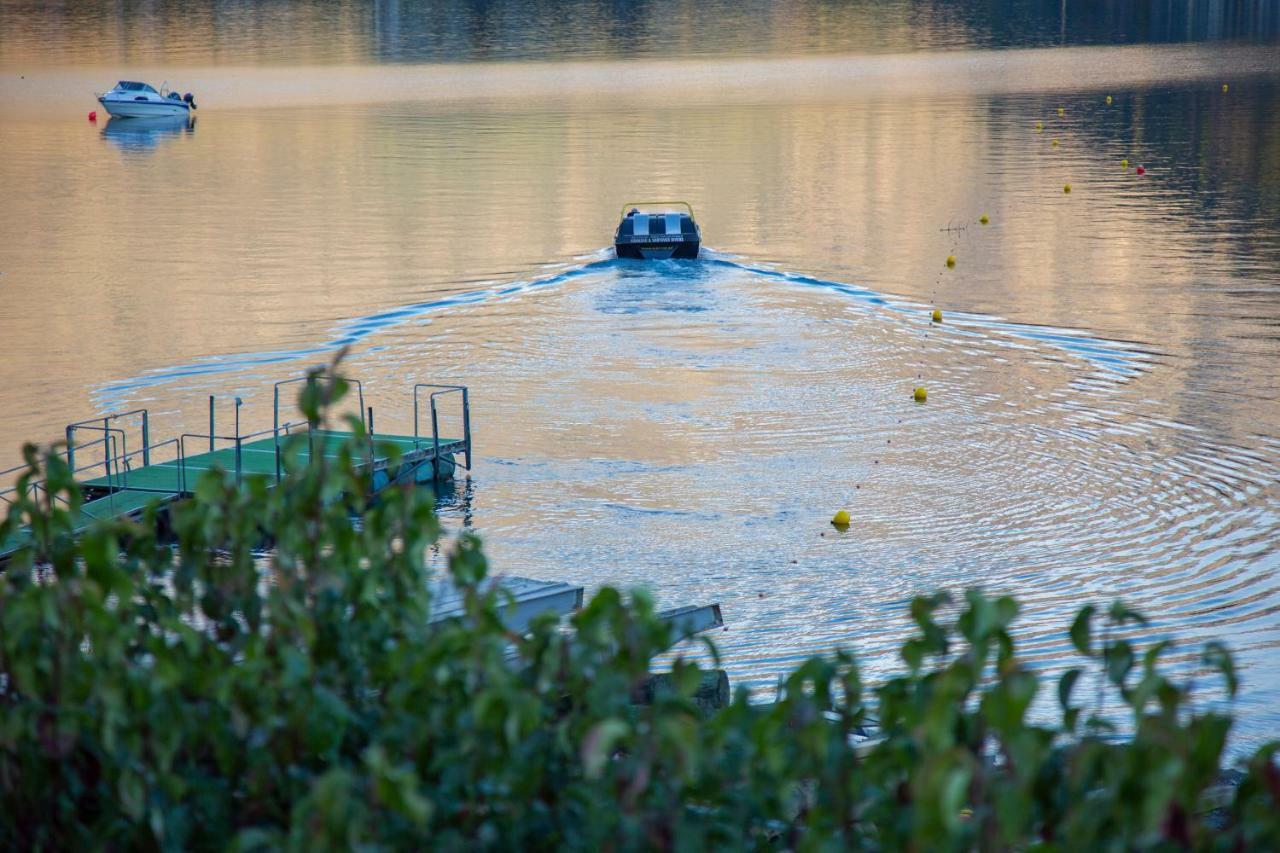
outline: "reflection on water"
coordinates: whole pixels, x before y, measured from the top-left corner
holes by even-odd
[[[198,92],[205,109],[216,111],[255,109],[330,111],[356,106],[404,104],[417,111],[431,104],[438,110],[491,106],[528,112],[617,105],[639,110],[813,105],[852,100],[874,102],[910,99],[1022,94],[1032,96],[1146,89],[1158,84],[1193,86],[1224,79],[1253,83],[1272,79],[1277,66],[1273,47],[1235,44],[1210,48],[1191,46],[1078,47],[1053,49],[754,58],[674,59],[615,62],[502,63],[240,68],[207,67],[183,69],[184,84]],[[96,68],[57,68],[0,80],[9,116],[34,117],[74,113],[86,104],[86,94],[102,84],[103,71]],[[166,75],[165,67],[130,66],[125,73],[140,79]]]
[[[446,481],[434,481],[429,485],[424,485],[420,488],[431,489],[436,505],[437,511],[451,519],[461,530],[472,530],[474,521],[473,504],[475,494],[474,481],[459,468],[457,478]]]
[[[151,11],[104,15],[97,6],[71,3],[48,15],[15,3],[0,8],[0,87],[34,108],[8,112],[0,128],[0,230],[7,236],[0,254],[0,448],[59,433],[60,425],[96,410],[150,406],[157,437],[203,422],[206,394],[243,396],[246,430],[269,424],[269,385],[348,346],[383,431],[411,430],[406,393],[414,380],[471,386],[477,468],[438,495],[445,518],[483,533],[499,570],[586,583],[650,584],[664,602],[722,600],[731,629],[723,635],[734,679],[760,686],[802,656],[853,641],[873,676],[892,671],[911,595],[979,583],[1023,598],[1029,659],[1052,670],[1068,655],[1062,627],[1079,601],[1123,596],[1154,618],[1157,631],[1189,644],[1222,636],[1241,652],[1243,744],[1275,736],[1280,708],[1280,434],[1280,70],[1276,69],[1274,4],[1105,4],[1113,19],[1060,17],[1061,4],[787,4],[787,16],[759,4],[588,3],[560,46],[548,4],[285,4],[184,5],[164,42],[150,36]],[[216,95],[199,131],[110,123],[99,132],[83,119],[104,63],[202,62],[191,88]],[[606,248],[622,202],[639,196],[688,198],[712,248],[700,262],[619,263]],[[966,48],[1238,38],[1264,43],[984,51]],[[769,26],[706,28],[681,22],[699,11],[768,18]],[[591,62],[523,64],[442,60],[537,58],[549,53]],[[323,69],[255,68],[258,62],[345,64]],[[826,523],[839,506],[855,516],[846,535]],[[89,32],[105,58],[78,68]],[[136,143],[147,157],[122,157],[114,146]],[[928,404],[910,402],[915,384],[929,387]]]
[[[10,2],[0,5],[0,63],[10,65],[102,64],[104,50],[113,50],[132,63],[248,65],[263,63],[439,62],[832,53],[879,53],[951,49],[1214,41],[1228,39],[1263,41],[1280,37],[1280,10],[1268,0],[1169,3],[1164,0],[1109,0],[1087,4],[1022,0],[976,3],[959,0],[892,0],[874,3],[833,3],[822,0],[704,0],[696,4],[674,0],[528,0],[520,2],[385,0],[296,0],[265,5],[254,0],[200,0],[181,4],[106,4],[75,0],[66,3]]]
[[[149,152],[164,140],[177,138],[184,134],[195,132],[196,117],[178,116],[127,118],[112,118],[107,121],[101,132],[104,139],[125,151],[140,152]]]

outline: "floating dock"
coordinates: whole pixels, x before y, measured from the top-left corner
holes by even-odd
[[[580,609],[584,602],[584,587],[566,582],[546,581],[504,574],[491,576],[480,583],[481,593],[497,593],[499,599],[498,614],[507,630],[524,634],[534,617],[550,612],[564,617]],[[683,606],[656,613],[657,618],[671,625],[681,640],[709,631],[725,627],[720,605],[716,604]],[[444,577],[431,582],[432,610],[430,622],[434,623],[467,616],[464,596],[451,579]]]
[[[238,483],[245,477],[264,477],[272,487],[282,480],[285,468],[284,449],[292,436],[306,435],[306,444],[298,453],[303,462],[315,454],[337,459],[340,448],[351,440],[352,432],[308,428],[308,423],[281,420],[281,390],[309,379],[305,377],[275,383],[273,390],[273,427],[244,435],[239,429],[240,398],[235,399],[235,433],[219,434],[216,426],[214,398],[210,398],[208,433],[186,433],[154,444],[150,442],[150,415],[146,409],[111,414],[70,424],[65,428],[66,448],[61,451],[85,495],[72,524],[73,533],[80,533],[96,521],[138,516],[152,503],[162,506],[191,495],[202,473],[217,469],[233,475]],[[370,471],[373,492],[408,482],[428,483],[451,478],[458,464],[471,470],[472,454],[469,397],[466,386],[415,384],[412,389],[414,434],[407,436],[375,433],[373,409],[365,406],[363,387],[358,380],[345,379],[355,390],[368,445],[364,458],[356,461],[356,468]],[[460,438],[440,435],[441,407],[447,404],[460,406]],[[0,563],[30,543],[30,531],[19,530],[0,542]],[[0,512],[17,500],[17,485],[0,491]],[[18,477],[26,465],[0,472],[0,477]],[[49,491],[43,482],[27,483],[28,492]],[[429,413],[430,432],[425,431],[424,407]],[[138,441],[137,449],[129,450],[130,437]]]

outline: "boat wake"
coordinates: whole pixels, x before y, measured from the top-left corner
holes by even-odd
[[[553,287],[606,268],[617,261],[604,249],[579,259],[577,265],[555,265],[556,271],[547,275],[517,279],[443,297],[402,305],[345,321],[338,325],[327,340],[305,347],[206,357],[182,364],[152,370],[127,378],[106,383],[94,390],[93,397],[100,407],[110,408],[127,399],[137,391],[195,377],[232,373],[264,366],[326,357],[344,347],[353,346],[378,333],[447,310],[507,299],[535,290]]]
[[[484,287],[394,307],[346,320],[334,327],[327,339],[302,347],[210,356],[104,383],[90,392],[98,408],[108,410],[126,404],[140,391],[187,380],[328,357],[343,347],[354,347],[394,327],[422,321],[437,313],[515,298],[529,292],[557,287],[590,275],[603,275],[619,270],[667,278],[680,275],[692,265],[707,270],[728,270],[794,286],[821,289],[873,312],[887,312],[900,320],[927,315],[931,307],[915,299],[883,293],[866,287],[758,264],[737,256],[704,249],[701,260],[648,262],[616,259],[608,248],[574,259],[574,263],[549,265],[547,274],[504,281],[485,282]],[[1148,370],[1159,354],[1142,343],[1104,338],[1084,330],[1021,323],[979,313],[948,312],[945,323],[934,328],[936,333],[980,339],[990,345],[1021,349],[1049,349],[1086,363],[1091,369],[1077,378],[1078,385],[1102,388],[1129,380]]]
[[[937,326],[937,332],[962,336],[986,338],[990,343],[1012,347],[1047,346],[1064,354],[1087,362],[1093,370],[1079,382],[1093,384],[1127,381],[1147,371],[1160,353],[1141,343],[1102,337],[1086,330],[1015,322],[988,314],[957,312],[947,312],[945,324]],[[708,252],[706,262],[749,272],[758,276],[800,286],[819,288],[852,300],[871,310],[916,316],[929,313],[934,306],[916,300],[887,294],[857,285],[745,262],[729,255]]]

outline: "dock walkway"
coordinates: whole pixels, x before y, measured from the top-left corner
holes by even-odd
[[[146,409],[104,416],[67,425],[65,458],[77,475],[88,472],[97,476],[76,477],[85,498],[72,520],[72,531],[78,535],[98,520],[141,516],[149,504],[161,507],[191,494],[203,473],[220,469],[235,476],[237,483],[246,477],[266,477],[270,488],[281,482],[285,469],[285,451],[291,437],[306,436],[308,440],[297,452],[297,459],[304,464],[314,454],[337,459],[341,447],[352,439],[352,432],[306,428],[306,424],[280,421],[280,387],[304,380],[294,379],[276,384],[273,428],[245,435],[232,435],[217,435],[212,398],[208,434],[189,433],[154,444],[149,444],[150,420]],[[406,482],[422,483],[452,478],[461,455],[463,468],[471,469],[471,439],[469,399],[466,387],[419,384],[413,387],[414,436],[373,433],[373,410],[364,407],[363,388],[357,380],[346,380],[356,387],[368,446],[355,463],[358,470],[370,470],[373,492]],[[462,438],[440,436],[439,399],[456,394],[460,400]],[[29,529],[14,532],[0,543],[0,563],[31,542]],[[128,452],[129,430],[118,425],[126,418],[138,424],[142,449]],[[424,391],[430,414],[430,435],[420,429],[420,391]],[[78,468],[76,454],[101,447],[101,457]],[[17,486],[0,491],[0,512],[16,498]],[[77,433],[87,430],[100,436],[83,444],[77,441]],[[28,484],[29,491],[47,490],[42,481]],[[205,444],[209,450],[189,451],[189,444]],[[0,474],[14,475],[26,469],[21,466]],[[155,462],[153,457],[169,454],[171,458]]]

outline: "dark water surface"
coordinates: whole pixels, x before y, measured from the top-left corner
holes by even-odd
[[[270,425],[270,384],[349,346],[383,431],[408,431],[412,381],[462,382],[472,387],[478,462],[445,500],[448,518],[481,532],[498,570],[583,583],[649,584],[665,604],[721,600],[731,629],[720,636],[735,680],[763,687],[805,655],[854,643],[873,676],[893,671],[912,595],[979,584],[1021,597],[1027,658],[1054,670],[1070,659],[1063,629],[1080,602],[1124,597],[1185,650],[1221,637],[1241,656],[1241,747],[1280,733],[1280,55],[1277,3],[1103,4],[1088,17],[1058,3],[731,4],[727,3],[143,4],[104,15],[95,4],[0,4],[0,305],[0,444],[16,464],[21,440],[57,438],[63,424],[97,412],[150,406],[157,437],[202,427],[207,394],[244,397],[246,429]],[[619,263],[606,248],[621,204],[633,198],[688,198],[714,251],[700,262]],[[195,125],[84,121],[95,91],[131,76],[195,91],[201,106]],[[826,523],[840,506],[855,518],[844,535]],[[927,404],[910,402],[915,384],[929,387]]]

